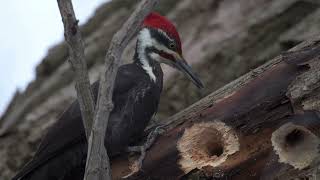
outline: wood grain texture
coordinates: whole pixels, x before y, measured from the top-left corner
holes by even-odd
[[[263,178],[270,179],[294,177],[311,177],[305,172],[312,172],[318,164],[317,158],[313,161],[293,162],[288,158],[286,154],[281,154],[281,149],[286,148],[288,152],[294,151],[295,148],[308,146],[307,141],[310,136],[310,142],[318,142],[319,134],[317,130],[320,125],[319,109],[315,102],[320,102],[320,97],[313,94],[319,93],[318,87],[320,79],[317,75],[319,71],[320,44],[319,38],[303,43],[273,59],[268,62],[225,86],[169,119],[166,124],[167,132],[158,139],[153,147],[148,151],[141,171],[128,178],[131,179],[189,179],[193,177],[209,179],[213,177],[217,179],[256,179]],[[126,164],[133,163],[126,161],[124,156],[113,162],[113,168],[115,179],[119,178],[130,171]],[[296,93],[294,101],[289,96],[297,86],[305,86],[304,93]],[[276,146],[280,141],[272,141],[273,136],[281,140],[285,144],[282,146]],[[285,129],[284,136],[276,136],[281,129]],[[299,154],[304,159],[308,159],[309,154]],[[304,164],[303,169],[297,169],[296,164]],[[309,103],[308,110],[300,104]],[[299,142],[299,137],[307,139]],[[313,157],[318,157],[320,154],[316,153]]]

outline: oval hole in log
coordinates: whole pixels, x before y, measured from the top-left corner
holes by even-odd
[[[287,148],[292,148],[296,146],[299,146],[300,143],[303,143],[304,137],[305,136],[304,131],[302,131],[298,129],[293,129],[292,131],[288,133],[285,137],[285,141]]]
[[[279,157],[279,162],[288,164],[299,170],[303,169],[307,167],[320,155],[318,152],[318,148],[320,144],[320,140],[318,137],[305,127],[301,125],[297,125],[290,122],[283,125],[272,133],[271,141],[272,141],[273,148],[275,152]]]
[[[224,149],[223,145],[224,146],[222,139],[223,138],[220,132],[213,128],[209,128],[207,129],[200,129],[202,130],[197,133],[197,136],[195,136],[193,141],[197,147],[193,147],[197,150],[196,151],[195,153],[199,153],[198,156],[202,156],[201,155],[208,157],[207,158],[211,157],[215,158],[221,156],[223,153]]]
[[[225,161],[229,155],[233,154],[239,150],[239,145],[238,138],[235,132],[223,122],[216,121],[214,122],[203,122],[195,124],[191,127],[186,129],[185,130],[183,135],[179,141],[177,146],[180,153],[181,158],[179,161],[182,170],[187,173],[195,168],[199,169],[206,166],[210,166],[215,167],[219,165]]]
[[[209,154],[208,152],[209,156],[216,156],[218,157],[223,154],[223,148],[222,144],[217,144],[211,148],[210,147],[208,148]]]

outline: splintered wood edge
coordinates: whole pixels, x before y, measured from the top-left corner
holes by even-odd
[[[305,127],[300,125],[294,124],[290,122],[283,125],[275,131],[272,134],[271,138],[273,149],[279,158],[279,162],[282,163],[288,164],[292,166],[296,169],[300,170],[305,168],[312,164],[319,156],[319,151],[318,147],[320,146],[320,139],[313,133]]]
[[[222,122],[218,121],[214,121],[212,122],[205,122],[197,123],[190,127],[185,130],[180,140],[178,141],[177,146],[179,153],[181,157],[178,162],[182,170],[187,173],[196,168],[200,169],[206,166],[216,167],[226,161],[229,156],[239,151],[240,146],[238,137],[233,129]]]

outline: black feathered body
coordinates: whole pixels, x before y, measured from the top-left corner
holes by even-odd
[[[152,80],[137,60],[135,63],[124,65],[120,67],[116,77],[113,96],[114,108],[111,113],[106,133],[105,142],[109,155],[111,159],[118,154],[122,153],[130,143],[136,140],[143,131],[154,114],[156,113],[162,88],[162,84],[163,74],[159,63],[155,62],[152,65],[152,70],[156,77],[156,81]],[[20,179],[25,180],[29,179],[36,180],[71,180],[83,179],[87,150],[87,144],[79,106],[76,100],[62,115],[56,123],[49,129],[47,134],[43,139],[34,157],[13,179]],[[96,101],[98,92],[98,81],[92,85],[95,102]]]

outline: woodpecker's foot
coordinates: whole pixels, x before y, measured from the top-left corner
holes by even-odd
[[[164,133],[165,132],[164,125],[159,125],[161,126],[157,126],[153,131],[149,133],[146,141],[143,145],[139,146],[129,146],[127,149],[128,152],[140,153],[140,157],[139,158],[131,167],[132,171],[131,173],[123,177],[123,178],[127,178],[137,172],[142,171],[142,168],[143,162],[145,158],[146,152],[154,143],[158,136]]]

